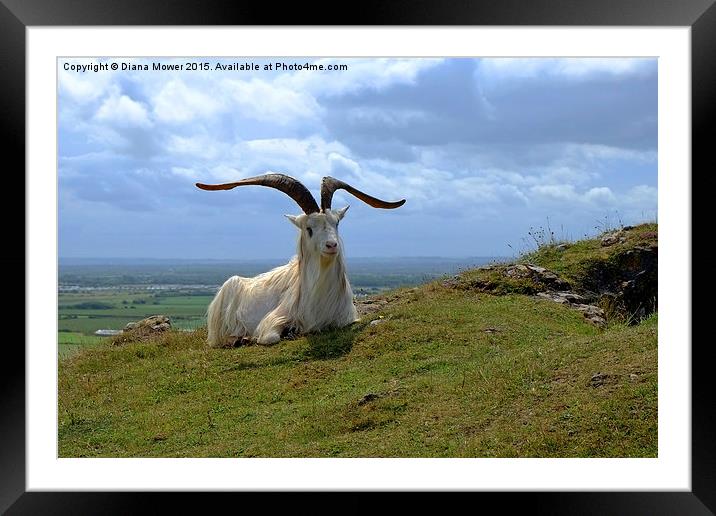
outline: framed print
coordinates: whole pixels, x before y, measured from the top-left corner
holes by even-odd
[[[5,141],[26,175],[7,190],[26,192],[23,257],[6,257],[6,266],[25,270],[25,347],[8,350],[3,386],[1,507],[11,514],[38,513],[53,505],[90,511],[113,501],[126,512],[150,495],[116,491],[519,491],[519,500],[552,513],[667,510],[697,514],[714,511],[711,396],[704,346],[692,336],[692,239],[703,220],[692,214],[692,183],[713,157],[704,149],[712,117],[715,8],[709,2],[600,4],[584,1],[568,13],[549,1],[526,9],[515,6],[366,5],[350,22],[317,24],[307,13],[250,14],[241,6],[110,7],[100,2],[2,4]]]

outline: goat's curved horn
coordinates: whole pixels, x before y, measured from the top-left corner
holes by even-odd
[[[238,186],[253,185],[257,185],[269,187],[277,189],[289,195],[300,207],[307,214],[319,212],[319,208],[314,198],[307,188],[299,181],[292,177],[283,174],[273,173],[264,174],[264,175],[243,179],[236,182],[214,185],[195,183],[198,188],[211,191],[218,190],[226,190],[234,188]]]
[[[337,189],[343,189],[350,193],[364,202],[375,208],[392,209],[402,206],[406,202],[405,198],[399,201],[391,202],[385,201],[378,199],[358,190],[344,182],[329,176],[322,178],[321,187],[321,210],[331,209],[332,196]]]

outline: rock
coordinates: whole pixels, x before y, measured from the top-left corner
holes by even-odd
[[[379,395],[375,393],[369,393],[365,395],[356,403],[360,406],[364,405],[380,397],[379,396]]]
[[[638,271],[631,279],[621,282],[620,289],[618,293],[618,299],[635,317],[640,318],[646,313],[647,308],[649,312],[656,310],[657,285],[656,284],[656,270],[645,270]]]
[[[529,278],[533,281],[542,285],[552,290],[568,290],[570,287],[569,283],[562,279],[555,273],[545,268],[531,264],[517,264],[508,266],[504,271],[505,276],[520,278]]]
[[[171,328],[171,323],[169,317],[162,315],[154,315],[137,322],[130,322],[125,327],[125,332],[132,331],[143,331],[160,332],[168,330]]]
[[[638,375],[634,373],[631,373],[629,376],[630,381],[637,381],[638,379]]]
[[[518,265],[509,266],[505,269],[504,274],[510,277],[525,277],[529,276],[529,270],[527,266],[520,264],[516,264]]]
[[[583,313],[584,317],[589,321],[599,326],[604,326],[606,322],[604,310],[600,308],[593,305],[583,304],[574,305],[576,309]]]
[[[355,300],[354,304],[358,313],[359,317],[363,317],[372,313],[379,311],[384,308],[389,304],[388,300],[380,298],[371,298],[369,299]]]
[[[568,303],[568,300],[563,297],[560,296],[553,292],[541,292],[537,293],[538,297],[562,304]]]
[[[562,291],[569,290],[570,286],[569,283],[562,279],[555,273],[547,269],[529,264],[528,268],[533,274],[533,279],[551,289]]]
[[[382,323],[385,322],[385,319],[381,318],[373,320],[368,324],[371,326],[377,326],[377,325]]]
[[[122,345],[131,342],[136,342],[151,338],[158,334],[171,329],[171,323],[170,318],[164,315],[153,315],[142,320],[128,323],[121,334],[113,337],[112,345]]]
[[[614,374],[610,374],[598,372],[592,375],[590,379],[590,385],[595,388],[610,384],[615,384],[619,383],[620,379],[620,375]]]
[[[609,233],[603,236],[601,240],[601,245],[605,247],[610,246],[615,244],[621,240],[623,242],[625,239],[621,235],[621,230],[615,232]]]
[[[588,321],[600,327],[606,324],[605,312],[599,307],[585,303],[585,297],[569,291],[553,292],[539,292],[536,297],[567,305],[580,311]]]
[[[538,297],[546,299],[562,304],[582,304],[586,301],[585,297],[570,291],[560,291],[556,292],[553,291],[549,292],[543,292],[537,293]]]
[[[528,263],[527,268],[530,270],[535,272],[539,274],[543,274],[548,271],[545,268],[529,264]]]
[[[575,308],[584,313],[590,315],[604,316],[604,311],[600,308],[596,306],[587,304],[576,304]]]
[[[584,278],[580,285],[582,290],[603,297],[607,295],[613,298],[615,308],[632,322],[637,323],[642,315],[654,312],[657,308],[658,284],[658,246],[647,244],[616,252],[607,260],[597,260],[588,265],[584,272]]]
[[[600,387],[606,383],[610,383],[612,379],[610,375],[599,372],[592,375],[590,381],[591,387]]]
[[[611,317],[617,317],[634,324],[657,310],[658,248],[656,231],[651,232],[640,230],[637,234],[629,231],[634,228],[626,227],[606,233],[601,237],[601,245],[613,247],[584,258],[578,269],[570,271],[569,282],[547,268],[532,263],[498,264],[480,267],[476,270],[491,269],[491,273],[465,276],[457,275],[443,280],[443,287],[479,291],[498,295],[518,293],[536,296],[580,310],[588,321],[599,326],[606,325],[605,311],[593,304],[599,303]],[[573,247],[568,242],[553,246],[561,251]]]
[[[573,292],[567,291],[565,292],[557,292],[556,295],[563,299],[564,299],[570,303],[583,303],[585,300],[584,296],[582,296]]]
[[[448,288],[457,288],[460,284],[460,275],[456,275],[452,277],[447,279],[442,282],[442,286]]]

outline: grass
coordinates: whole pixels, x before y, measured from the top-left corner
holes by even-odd
[[[188,334],[173,331],[153,340],[114,347],[100,345],[59,362],[59,452],[61,457],[254,457],[371,456],[376,457],[656,456],[656,316],[634,327],[613,327],[604,333],[586,322],[579,314],[560,305],[520,295],[496,296],[453,290],[434,284],[403,296],[399,302],[383,312],[383,323],[373,326],[364,321],[352,327],[280,343],[272,347],[254,346],[223,350],[206,349],[203,330]],[[604,385],[594,386],[590,379],[599,372],[605,377]]]
[[[456,277],[386,294],[379,309],[349,327],[282,341],[273,347],[247,346],[229,349],[208,349],[204,327],[191,332],[171,331],[119,346],[106,339],[59,360],[58,436],[60,457],[657,457],[657,313],[628,325],[615,320],[602,329],[588,322],[577,310],[531,295],[544,286],[499,274],[501,265],[492,268],[466,271]],[[559,250],[554,244],[540,248],[524,260],[551,268],[575,283],[588,262],[613,260],[612,254],[655,242],[656,227],[638,227],[620,243],[604,248],[598,240],[575,242]],[[492,281],[492,289],[473,288]]]

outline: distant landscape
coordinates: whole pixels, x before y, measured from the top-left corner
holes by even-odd
[[[218,287],[231,275],[253,276],[285,263],[285,260],[248,260],[244,261],[101,258],[61,258],[59,262],[58,315],[58,351],[60,356],[66,356],[85,346],[96,344],[104,338],[95,334],[98,330],[121,330],[127,323],[157,314],[169,316],[175,328],[192,330],[205,325],[205,311]],[[359,297],[376,294],[389,289],[419,285],[442,276],[454,274],[466,269],[490,263],[504,261],[501,257],[442,258],[438,257],[410,257],[406,258],[355,258],[348,261],[349,276],[355,295]]]

